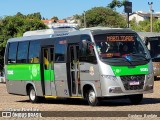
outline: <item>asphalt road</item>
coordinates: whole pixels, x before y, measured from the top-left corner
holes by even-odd
[[[88,119],[101,119],[121,119],[125,120],[124,119],[128,120],[133,119],[146,119],[146,115],[145,117],[143,112],[139,114],[144,116],[133,116],[136,114],[131,112],[134,111],[142,111],[147,112],[145,111],[150,111],[152,112],[147,113],[147,118],[150,119],[160,119],[160,118],[156,117],[156,115],[160,112],[153,114],[154,112],[153,111],[160,111],[160,81],[155,81],[154,88],[154,93],[148,94],[144,94],[144,99],[143,99],[141,104],[137,105],[132,105],[128,99],[124,99],[108,100],[102,101],[102,103],[100,106],[92,107],[88,105],[87,101],[79,99],[49,99],[44,102],[40,103],[33,104],[29,102],[28,96],[22,96],[12,95],[7,93],[5,84],[1,83],[0,84],[0,111],[17,110],[32,110],[47,111],[51,111],[49,112],[44,112],[45,114],[44,116],[48,115],[47,119],[54,119],[48,116],[53,116],[55,120],[56,119]],[[123,117],[107,117],[107,114],[112,116],[112,112],[114,113],[113,115],[122,114],[122,116]],[[128,116],[123,116],[127,111],[130,111],[126,114],[128,114]],[[118,113],[116,113],[120,111],[126,111],[126,112]],[[41,119],[46,119],[46,117],[43,117],[43,114]],[[70,117],[66,117],[65,115],[66,114]],[[58,117],[55,117],[55,113]],[[84,115],[86,117],[80,117]],[[0,117],[0,119],[5,119],[1,117]],[[66,112],[68,111],[73,111],[71,112]],[[61,115],[64,117],[60,117]],[[110,111],[112,111],[111,112],[107,112]],[[59,112],[54,112],[57,111]]]

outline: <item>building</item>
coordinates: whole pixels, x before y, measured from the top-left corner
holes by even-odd
[[[50,28],[63,27],[64,27],[68,26],[77,28],[79,26],[79,22],[78,24],[75,19],[73,18],[75,17],[68,17],[68,18],[61,20],[56,20],[58,21],[54,20],[42,20],[42,22]]]
[[[143,12],[141,11],[136,11],[138,12],[134,12],[129,15],[129,21],[133,20],[134,18],[136,22],[139,23],[141,21],[143,21],[147,19],[150,19],[150,13]],[[153,17],[157,19],[160,19],[160,13],[153,13]]]

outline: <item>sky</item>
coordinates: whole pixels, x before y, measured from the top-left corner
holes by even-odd
[[[71,16],[77,14],[81,15],[83,12],[89,10],[94,7],[105,7],[113,0],[2,0],[0,3],[0,17],[14,15],[18,12],[20,12],[25,15],[33,13],[40,12],[42,16],[43,17],[49,19],[53,17],[53,16],[57,16],[59,19],[63,19]],[[160,12],[160,0],[130,0],[130,2],[132,2],[132,12],[139,11],[149,12],[149,7],[148,2],[153,2],[153,5],[152,5],[154,12]],[[123,7],[121,8],[116,8],[116,12],[117,11],[121,13],[123,12]]]

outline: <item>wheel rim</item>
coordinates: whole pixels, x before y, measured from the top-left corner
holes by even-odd
[[[30,97],[32,101],[34,101],[36,96],[35,90],[32,89],[30,92]]]
[[[92,103],[94,103],[96,98],[95,92],[94,91],[90,91],[92,92],[89,92],[89,101]]]

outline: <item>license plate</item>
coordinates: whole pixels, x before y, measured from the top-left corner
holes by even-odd
[[[139,81],[131,81],[130,80],[129,85],[133,86],[134,85],[139,85],[140,84]]]

